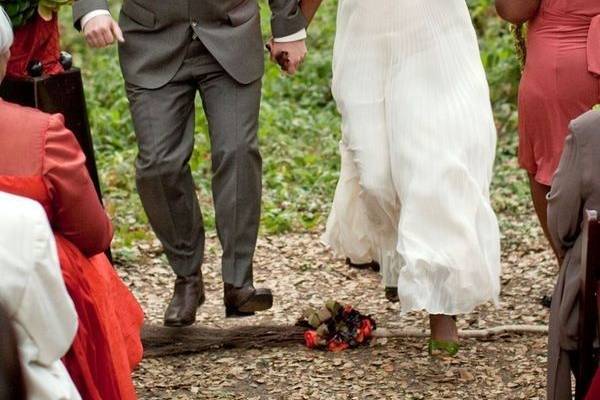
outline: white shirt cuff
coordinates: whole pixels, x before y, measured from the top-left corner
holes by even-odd
[[[92,19],[97,16],[103,15],[107,15],[109,16],[111,15],[109,11],[102,9],[98,9],[100,10],[95,10],[88,13],[81,18],[80,25],[82,30],[84,29],[86,24]]]
[[[306,29],[303,29],[291,35],[279,38],[274,38],[274,41],[280,43],[292,42],[306,39],[307,38],[307,34]]]

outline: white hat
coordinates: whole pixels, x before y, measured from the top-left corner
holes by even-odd
[[[6,53],[12,45],[13,41],[13,34],[12,25],[10,19],[5,11],[1,5],[0,7],[0,54]]]

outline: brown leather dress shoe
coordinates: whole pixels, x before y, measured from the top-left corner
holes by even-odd
[[[164,322],[164,326],[175,327],[182,327],[190,325],[194,323],[196,319],[196,314],[198,307],[204,303],[205,298],[203,281],[201,273],[197,276],[181,277],[177,277],[175,283],[174,293],[165,313]]]
[[[250,285],[239,288],[237,288],[229,284],[224,284],[224,301],[226,308],[226,317],[242,317],[254,315],[255,312],[269,310],[273,304],[273,296],[270,289],[262,288],[257,289]]]

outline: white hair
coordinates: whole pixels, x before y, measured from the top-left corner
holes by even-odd
[[[12,25],[8,16],[2,6],[0,6],[0,54],[4,54],[9,50],[12,45],[13,41],[13,34]]]

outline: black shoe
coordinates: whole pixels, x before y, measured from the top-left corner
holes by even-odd
[[[191,325],[195,322],[197,309],[204,303],[205,299],[203,280],[201,274],[187,277],[177,277],[175,283],[174,293],[165,313],[164,321],[164,325],[170,327],[182,327]]]
[[[545,295],[540,299],[540,303],[543,307],[547,308],[551,308],[552,298],[552,296],[550,295]]]
[[[398,291],[397,287],[386,287],[385,290],[385,296],[387,300],[393,303],[397,303],[399,302],[399,298]]]
[[[242,317],[254,315],[256,312],[268,310],[273,307],[273,296],[270,289],[263,288],[257,289],[250,285],[239,288],[234,287],[233,285],[225,284],[224,289],[224,301],[226,308],[226,317]]]
[[[378,262],[373,261],[369,263],[360,264],[356,264],[352,262],[350,258],[346,258],[346,263],[349,267],[358,269],[363,270],[369,269],[369,268],[376,272],[380,272],[380,266]]]

